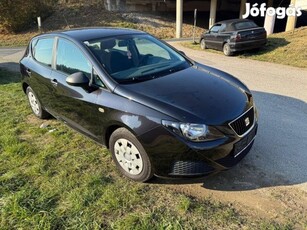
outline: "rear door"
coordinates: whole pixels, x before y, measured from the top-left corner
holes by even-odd
[[[29,82],[31,87],[37,95],[42,105],[48,110],[50,102],[52,95],[52,90],[53,90],[51,82],[52,66],[51,68],[52,62],[52,58],[54,43],[54,37],[45,37],[39,38],[33,40],[31,44],[31,58],[29,58],[25,65],[26,67],[26,71],[29,77]]]
[[[93,70],[91,63],[86,57],[86,56],[75,44],[68,40],[60,37],[57,42],[55,66],[57,69],[52,72],[51,79],[53,82],[53,99],[51,102],[51,106],[56,117],[81,132],[94,138],[96,138],[95,131],[98,127],[95,117],[101,116],[98,106],[96,105],[97,97],[100,93],[100,89],[94,90],[95,91],[89,90],[89,87],[71,86],[66,82],[66,78],[70,75],[77,72],[83,72],[89,79]]]

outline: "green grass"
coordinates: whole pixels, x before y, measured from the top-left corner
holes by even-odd
[[[25,96],[21,89],[19,75],[0,69],[0,125],[0,229],[144,229],[223,229],[254,228],[260,226],[264,229],[291,229],[291,225],[282,225],[257,219],[248,218],[240,212],[231,204],[224,204],[209,197],[201,200],[170,190],[168,186],[153,184],[143,184],[132,182],[120,176],[111,160],[110,153],[104,148],[99,146],[89,139],[82,136],[61,123],[53,119],[46,121],[39,120],[32,115]],[[48,128],[40,128],[41,123],[49,123]],[[55,129],[54,133],[49,131]]]
[[[238,57],[243,58],[247,58],[255,60],[270,62],[304,68],[307,68],[307,27],[304,27],[297,29],[293,32],[288,32],[273,34],[268,37],[268,42],[266,46],[259,50],[242,52],[238,53]],[[181,44],[188,48],[196,50],[201,50],[199,44],[194,44],[190,42],[185,42]],[[205,51],[217,53],[223,55],[222,51],[211,50],[213,49],[208,49]]]

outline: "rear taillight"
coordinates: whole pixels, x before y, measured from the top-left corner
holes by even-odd
[[[235,41],[240,41],[241,39],[241,35],[239,34],[238,33],[235,37]]]
[[[235,34],[237,35],[232,35],[231,38],[232,39],[235,41],[240,41],[241,39],[241,35],[239,34]]]

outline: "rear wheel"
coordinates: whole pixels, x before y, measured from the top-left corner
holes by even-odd
[[[204,39],[201,39],[200,44],[200,46],[202,50],[207,49],[206,43]]]
[[[30,106],[35,116],[36,116],[41,119],[44,119],[50,117],[50,114],[43,109],[39,100],[38,99],[38,98],[30,86],[28,86],[26,90],[26,92]]]
[[[230,45],[227,43],[226,42],[223,46],[223,52],[225,56],[230,56],[234,53],[231,52]]]
[[[122,174],[130,179],[135,181],[144,182],[150,179],[153,175],[153,171],[151,163],[147,154],[145,150],[141,144],[131,132],[124,128],[119,128],[113,132],[110,138],[109,144],[113,159],[115,162],[117,167]]]

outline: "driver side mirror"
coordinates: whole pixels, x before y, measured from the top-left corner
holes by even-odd
[[[89,80],[85,75],[85,74],[81,72],[77,72],[75,73],[74,73],[70,75],[66,78],[66,82],[70,85],[75,86],[88,86],[89,84]]]

